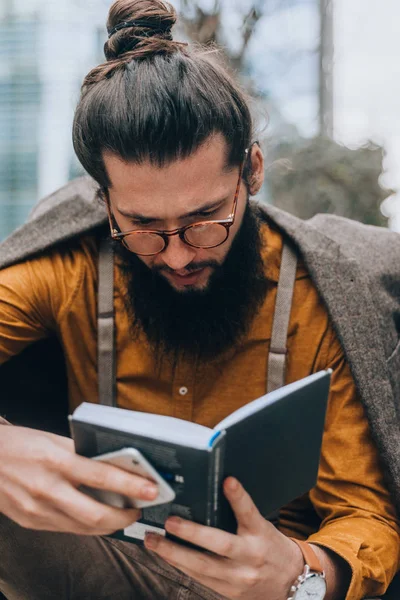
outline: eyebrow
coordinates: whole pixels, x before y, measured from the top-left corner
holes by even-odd
[[[181,220],[195,216],[201,213],[218,207],[221,205],[227,200],[229,196],[223,198],[206,204],[194,210],[184,214],[177,218]],[[129,211],[125,211],[117,209],[120,214],[132,220],[155,221],[160,221],[163,219],[156,218]]]

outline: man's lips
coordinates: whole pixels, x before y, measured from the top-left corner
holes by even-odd
[[[207,267],[202,267],[195,270],[188,271],[184,270],[178,271],[172,271],[164,272],[164,275],[168,278],[172,279],[174,282],[188,284],[188,285],[196,283],[196,282],[205,269]]]
[[[170,274],[179,276],[180,277],[185,277],[198,273],[204,269],[204,267],[200,267],[200,268],[189,270],[185,270],[185,269],[178,271],[179,270],[173,271],[171,271]]]

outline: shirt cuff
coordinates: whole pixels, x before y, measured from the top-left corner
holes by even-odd
[[[344,600],[359,600],[363,595],[363,580],[362,565],[357,556],[361,546],[361,542],[356,539],[341,539],[337,537],[333,538],[330,534],[325,536],[321,531],[307,538],[307,542],[330,550],[342,558],[349,566],[351,570],[351,578],[349,587],[346,596]]]

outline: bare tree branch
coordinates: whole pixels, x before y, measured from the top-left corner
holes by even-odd
[[[204,44],[216,43],[221,45],[221,15],[222,9],[220,0],[215,0],[212,11],[206,12],[201,6],[201,2],[194,0],[183,0],[181,17],[183,20],[186,32],[189,38],[194,41]],[[244,19],[240,34],[242,38],[240,52],[236,55],[231,54],[224,45],[223,50],[225,54],[235,69],[240,70],[243,65],[246,51],[257,24],[262,15],[260,8],[256,6],[257,2],[254,2]]]

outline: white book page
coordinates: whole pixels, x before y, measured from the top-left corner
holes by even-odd
[[[177,444],[200,449],[207,448],[210,439],[215,432],[211,429],[192,422],[172,417],[135,411],[89,403],[83,403],[73,412],[73,419],[80,421],[139,435],[163,441],[172,442]]]

